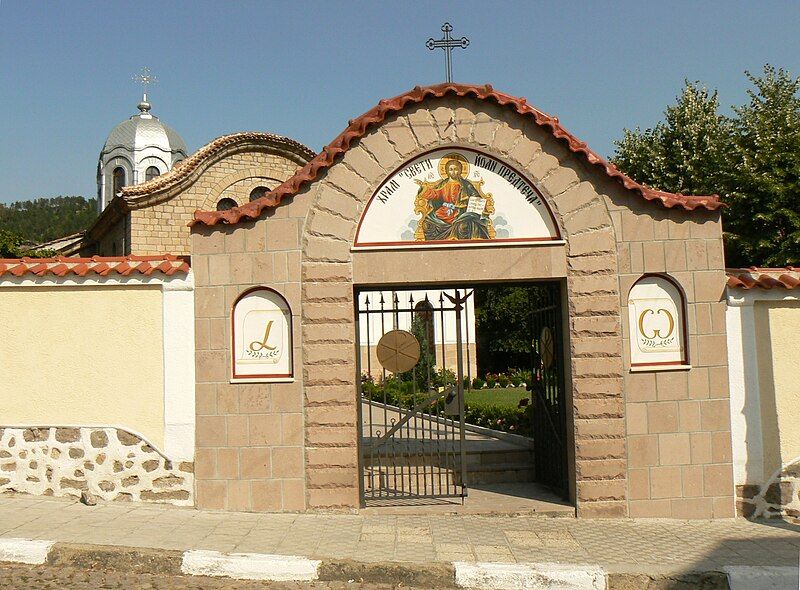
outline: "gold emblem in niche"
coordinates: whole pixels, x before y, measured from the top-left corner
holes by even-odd
[[[647,339],[653,339],[660,338],[664,339],[670,337],[674,330],[675,322],[671,313],[665,309],[661,308],[654,312],[652,309],[647,309],[642,312],[639,317],[639,331],[642,336]],[[652,335],[648,336],[645,331],[644,323],[648,313],[649,314],[659,315],[663,313],[668,322],[668,328],[663,336],[661,333],[662,328],[651,327]]]
[[[246,314],[242,328],[243,332],[242,337],[241,360],[248,362],[260,361],[270,363],[277,363],[283,354],[283,339],[281,318],[273,310],[252,310]]]
[[[639,314],[637,325],[639,335],[640,347],[651,350],[667,348],[675,344],[675,319],[672,313],[668,310],[664,308],[659,308],[655,310],[651,308],[646,308]]]
[[[253,352],[259,352],[263,350],[272,351],[277,349],[277,347],[269,345],[268,342],[271,329],[275,321],[270,320],[266,325],[266,326],[263,338],[261,341],[255,341],[251,342],[249,346],[249,350]]]

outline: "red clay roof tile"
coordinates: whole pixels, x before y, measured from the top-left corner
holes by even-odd
[[[548,115],[528,104],[524,98],[519,98],[495,91],[490,85],[478,86],[447,83],[428,87],[416,87],[411,91],[387,100],[381,100],[377,106],[349,123],[348,127],[313,159],[288,180],[263,197],[239,207],[224,211],[196,211],[190,226],[197,224],[212,226],[218,224],[233,224],[258,218],[264,209],[277,206],[284,198],[295,194],[307,183],[314,180],[325,169],[333,165],[336,158],[348,150],[354,142],[366,134],[370,126],[381,123],[386,117],[429,98],[439,98],[448,95],[469,96],[512,108],[521,115],[530,116],[536,124],[546,129],[556,137],[565,141],[570,150],[585,157],[590,164],[598,166],[609,176],[647,200],[659,202],[666,208],[679,207],[689,210],[700,208],[711,210],[719,209],[723,204],[718,195],[694,196],[659,191],[636,182],[601,157],[563,127],[557,117]]]
[[[747,269],[727,269],[727,287],[747,289],[759,288],[768,290],[773,288],[794,289],[800,288],[800,268],[791,266],[783,268],[761,268],[753,266]]]
[[[54,275],[60,277],[71,275],[83,277],[92,274],[103,276],[114,274],[125,276],[137,273],[149,276],[155,272],[160,272],[166,275],[170,276],[176,273],[188,273],[190,266],[187,258],[167,254],[156,256],[96,257],[89,258],[63,257],[36,259],[32,258],[10,259],[0,259],[0,280],[5,273],[18,277],[28,274],[39,276]]]

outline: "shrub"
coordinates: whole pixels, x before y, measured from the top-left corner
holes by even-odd
[[[479,377],[475,377],[472,382],[472,385],[473,389],[481,389],[487,384],[484,380]]]
[[[465,410],[465,421],[470,424],[529,437],[533,437],[533,406],[529,405],[521,408],[517,408],[505,406],[472,406],[468,404]]]
[[[500,386],[500,387],[504,388],[508,387],[510,383],[510,379],[506,374],[502,373],[498,375],[498,382]]]
[[[510,371],[510,377],[512,381],[515,385],[530,384],[531,382],[531,370],[526,370],[514,369]]]
[[[440,387],[455,383],[457,379],[456,380],[456,375],[452,370],[445,368],[439,368],[432,376],[433,382],[433,386]]]

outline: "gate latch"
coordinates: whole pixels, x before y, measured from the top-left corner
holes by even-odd
[[[445,414],[449,416],[460,416],[460,410],[458,400],[457,391],[455,387],[451,385],[445,397]]]

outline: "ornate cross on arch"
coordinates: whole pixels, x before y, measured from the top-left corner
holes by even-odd
[[[452,38],[450,34],[453,28],[449,22],[445,22],[441,28],[444,33],[444,37],[438,41],[431,38],[426,42],[426,46],[429,50],[433,50],[437,48],[441,48],[445,51],[446,59],[446,82],[452,82],[452,48],[459,48],[466,49],[470,43],[469,39],[463,36],[459,39]]]

